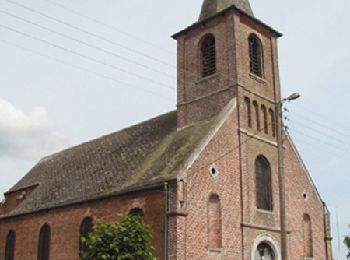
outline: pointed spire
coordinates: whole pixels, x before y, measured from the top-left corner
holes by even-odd
[[[254,16],[253,12],[250,5],[249,0],[204,0],[202,7],[201,13],[199,19],[199,21],[201,21],[212,16],[229,7],[233,5],[237,7],[237,8],[251,16]]]

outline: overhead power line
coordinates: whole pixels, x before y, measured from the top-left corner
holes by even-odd
[[[37,37],[10,27],[2,24],[0,24],[0,27],[20,35],[24,36],[33,40],[38,41],[45,44],[50,46],[70,53],[74,55],[90,61],[113,69],[130,75],[138,78],[143,79],[163,87],[167,88],[174,91],[174,87],[157,81],[147,77],[142,76],[138,74],[124,69],[116,66],[97,59],[93,57],[80,53],[68,48],[64,47],[61,46],[51,42]]]
[[[169,67],[176,68],[176,67],[162,60],[155,58],[154,57],[137,50],[131,48],[102,36],[80,27],[64,21],[62,20],[46,14],[40,11],[38,11],[25,5],[15,1],[11,0],[4,0],[7,2],[17,6],[31,12],[39,15],[48,19],[64,25],[78,31],[96,38],[100,40],[116,46],[131,52],[136,53],[144,57],[164,65]]]
[[[140,41],[158,50],[160,50],[169,54],[175,54],[176,56],[176,53],[165,48],[157,44],[155,44],[151,42],[124,31],[120,29],[115,26],[111,25],[92,17],[88,16],[85,14],[69,7],[61,3],[51,0],[43,0],[46,2],[52,5],[59,7],[64,10],[77,16],[91,21],[114,31],[135,40]]]
[[[112,81],[118,87],[123,88],[126,86],[145,92],[166,100],[173,100],[169,97],[168,97],[161,95],[157,92],[134,85],[116,79],[110,76],[79,66],[51,56],[42,53],[35,50],[24,47],[15,43],[0,39],[0,42],[9,46],[14,47],[23,51],[28,52],[43,58],[51,60],[57,63],[83,71],[94,75],[95,76]]]
[[[93,33],[73,24],[66,22],[54,17],[48,15],[40,11],[38,11],[23,4],[17,2],[13,0],[4,0],[7,1],[7,2],[20,7],[24,9],[39,15],[46,18],[62,24],[69,27],[89,35],[94,37],[98,39],[109,43],[125,49],[131,52],[136,53],[150,59],[177,70],[180,71],[187,73],[195,77],[198,77],[197,73],[190,71],[186,69],[182,69],[178,68],[175,66],[166,62],[155,58],[142,52],[135,50],[129,47],[123,45],[114,41],[110,40],[103,36]],[[218,81],[219,83],[223,83],[223,79],[219,77]],[[179,82],[184,82],[184,80],[182,79],[178,79]],[[195,62],[191,62],[195,65],[199,65]]]
[[[133,60],[120,55],[114,52],[109,51],[97,46],[91,44],[63,33],[53,30],[47,27],[34,22],[16,15],[0,9],[0,13],[2,13],[13,18],[17,19],[30,24],[37,27],[49,32],[60,36],[67,39],[74,41],[78,43],[102,52],[113,56],[120,59],[136,65],[148,70],[155,72],[168,77],[170,78],[174,78],[174,76],[162,71],[160,71],[138,62],[136,62]]]
[[[336,141],[340,144],[345,145],[350,147],[350,144],[347,139],[343,138],[344,139],[337,138],[337,135],[331,135],[323,132],[316,128],[310,127],[310,124],[308,125],[297,120],[291,120],[291,122],[293,122],[299,126],[305,128],[303,129],[308,129],[312,131],[313,132],[328,138],[329,140]]]
[[[339,128],[337,123],[337,128],[333,127],[329,127],[331,126],[324,124],[326,123],[321,123],[317,121],[313,118],[307,117],[304,115],[300,113],[293,111],[293,114],[297,115],[297,118],[303,119],[307,121],[309,123],[311,122],[321,127],[329,130],[336,133],[344,136],[345,137],[350,138],[350,134],[339,130],[340,129],[346,131],[350,131],[350,128],[347,129],[340,127]],[[324,121],[328,122],[329,121],[327,117],[327,119],[323,116]]]

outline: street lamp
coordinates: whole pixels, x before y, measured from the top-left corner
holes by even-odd
[[[298,93],[294,93],[286,98],[282,99],[276,103],[277,128],[277,134],[278,156],[278,170],[279,174],[280,204],[280,212],[281,234],[281,244],[282,260],[288,260],[287,243],[286,217],[286,212],[285,189],[285,178],[284,167],[283,144],[283,105],[285,102],[289,102],[298,99],[301,95]]]

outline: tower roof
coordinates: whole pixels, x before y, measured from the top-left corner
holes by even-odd
[[[253,12],[250,5],[249,0],[204,0],[203,4],[202,5],[201,13],[199,18],[199,22],[206,19],[224,10],[229,7],[234,6],[247,14],[251,16],[254,16]]]

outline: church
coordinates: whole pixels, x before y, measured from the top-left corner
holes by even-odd
[[[141,214],[152,231],[152,244],[155,256],[160,260],[234,259],[249,260],[332,260],[329,213],[287,131],[282,129],[280,106],[286,99],[281,96],[278,62],[277,39],[283,35],[254,16],[249,0],[204,0],[198,21],[172,36],[177,42],[177,110],[168,113],[103,137],[79,145],[41,159],[21,180],[5,193],[5,200],[0,205],[0,260],[77,260],[81,249],[80,236],[89,233],[96,220],[114,221],[122,214]]]

